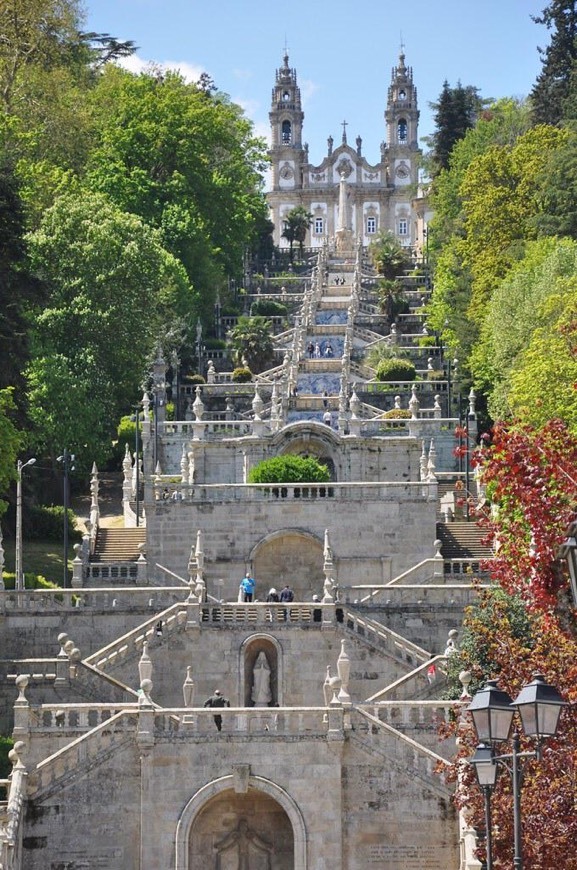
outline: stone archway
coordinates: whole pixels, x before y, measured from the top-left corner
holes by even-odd
[[[274,587],[279,592],[287,582],[293,588],[295,601],[310,601],[313,593],[322,594],[324,577],[323,572],[323,542],[312,534],[299,529],[286,529],[275,532],[257,544],[251,554],[250,559],[258,586],[260,600],[264,600],[270,588]]]
[[[271,870],[306,870],[306,838],[303,818],[295,803],[283,789],[263,777],[235,775],[223,777],[201,788],[190,800],[179,819],[176,834],[176,870]]]

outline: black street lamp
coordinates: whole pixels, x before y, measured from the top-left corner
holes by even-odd
[[[57,461],[62,463],[63,469],[63,502],[64,512],[63,535],[63,556],[64,560],[63,573],[63,588],[69,588],[68,567],[68,551],[69,547],[68,526],[69,492],[69,478],[70,472],[74,470],[75,455],[69,453],[65,447],[62,455],[57,457]]]
[[[489,680],[486,686],[475,694],[468,708],[480,743],[475,753],[468,761],[474,765],[478,782],[485,794],[485,813],[487,829],[487,870],[491,870],[491,845],[490,792],[495,784],[500,766],[505,768],[512,777],[514,825],[514,854],[513,867],[517,870],[523,869],[521,810],[521,772],[520,759],[532,757],[540,760],[542,740],[556,734],[562,707],[567,704],[554,686],[547,684],[542,674],[535,674],[532,681],[522,689],[514,702],[506,692],[498,689],[496,680]],[[516,729],[512,738],[512,753],[496,754],[496,744],[508,740],[515,711],[519,714],[525,735],[536,739],[536,750],[520,752],[520,734]]]

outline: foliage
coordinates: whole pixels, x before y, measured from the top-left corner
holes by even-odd
[[[13,390],[10,388],[0,389],[0,443],[2,447],[0,454],[0,495],[5,493],[11,481],[15,479],[18,452],[23,442],[23,434],[17,427],[14,421],[16,407],[13,398]],[[0,516],[5,512],[7,505],[0,497]]]
[[[196,384],[202,385],[206,383],[205,379],[202,375],[198,373],[194,373],[185,377],[182,381],[187,384],[198,385]]]
[[[57,589],[61,588],[59,584],[51,582],[41,575],[26,572],[24,575],[25,589]],[[3,574],[6,589],[11,590],[15,590],[15,574],[10,572]]]
[[[64,510],[63,506],[27,506],[23,512],[23,532],[28,540],[40,540],[58,542],[63,540]],[[68,536],[71,542],[80,542],[82,538],[81,532],[76,527],[76,522],[74,513],[70,508],[67,512]]]
[[[304,457],[287,454],[262,461],[249,470],[248,483],[295,483],[328,482],[330,477],[327,467],[313,457]]]
[[[554,870],[559,867],[575,870],[577,863],[573,859],[572,844],[577,833],[577,818],[574,809],[575,750],[577,744],[577,717],[575,711],[577,668],[577,644],[574,637],[563,631],[558,621],[550,615],[539,613],[526,614],[516,599],[505,597],[498,590],[481,594],[479,606],[466,613],[462,652],[449,660],[451,671],[469,665],[473,677],[472,690],[484,683],[486,678],[499,677],[499,686],[514,698],[535,673],[542,673],[547,681],[558,687],[563,697],[574,704],[562,714],[558,736],[548,739],[540,760],[525,759],[522,788],[523,818],[523,847],[526,866],[540,870]],[[456,797],[458,806],[466,806],[472,825],[478,828],[483,824],[483,800],[470,765],[462,766],[462,759],[472,756],[476,743],[472,728],[462,721],[452,728],[459,731],[459,752],[448,778],[455,780],[461,774]],[[513,819],[511,779],[502,771],[492,795],[493,866],[512,867]],[[535,749],[531,740],[522,737],[521,751]]]
[[[401,359],[409,359],[409,353],[408,349],[391,344],[386,341],[381,341],[369,347],[366,356],[366,363],[375,369],[382,360]]]
[[[253,374],[249,368],[243,367],[238,367],[233,370],[232,377],[232,381],[236,383],[244,383],[252,381]]]
[[[410,251],[403,247],[393,233],[381,230],[369,245],[369,252],[378,274],[387,279],[393,280],[402,275],[411,265]]]
[[[226,96],[186,82],[179,73],[151,71],[136,77],[118,68],[108,67],[100,78],[93,94],[94,111],[99,121],[98,141],[89,158],[87,169],[88,182],[92,187],[104,192],[122,209],[136,214],[160,230],[163,245],[183,262],[191,284],[200,291],[201,306],[206,322],[211,315],[216,289],[225,284],[225,275],[240,273],[245,247],[261,229],[267,214],[259,174],[265,167],[264,142],[254,137],[252,125]]]
[[[432,151],[430,155],[434,174],[448,168],[450,156],[455,143],[465,135],[466,131],[474,126],[475,121],[485,102],[479,96],[478,89],[472,86],[463,87],[460,81],[456,87],[451,87],[446,79],[437,103],[429,104],[434,111],[435,131],[427,142]]]
[[[304,255],[304,251],[303,247],[307,232],[314,216],[307,211],[305,207],[301,206],[297,206],[289,211],[283,218],[284,223],[282,235],[289,243],[289,254],[291,262],[293,258],[293,246],[296,241],[299,245],[301,260]]]
[[[269,366],[273,359],[272,323],[264,317],[258,316],[251,317],[241,316],[234,327],[229,331],[228,340],[233,359],[236,365],[244,365],[254,372],[261,372]]]
[[[377,289],[380,310],[387,315],[389,322],[393,322],[399,314],[408,313],[410,309],[408,301],[404,293],[402,281],[395,279],[386,278],[379,282]]]
[[[539,16],[532,16],[533,22],[543,25],[552,32],[549,44],[545,49],[539,48],[542,62],[542,69],[531,92],[532,111],[535,123],[558,124],[565,116],[566,101],[570,92],[571,78],[577,59],[577,6],[574,0],[551,0]]]
[[[44,308],[36,310],[33,325],[33,358],[27,374],[30,391],[30,415],[36,427],[35,437],[38,446],[56,456],[65,446],[75,454],[81,466],[88,469],[94,460],[100,464],[110,452],[113,420],[118,419],[137,393],[153,347],[169,319],[190,306],[193,298],[183,268],[160,244],[158,233],[143,224],[137,217],[120,212],[101,195],[85,193],[81,196],[65,195],[45,215],[40,228],[29,237],[31,260],[36,273],[50,286],[51,294]]]
[[[577,244],[567,239],[560,240],[545,238],[527,245],[524,258],[495,289],[490,300],[481,332],[481,339],[472,354],[471,367],[475,380],[475,387],[488,393],[490,414],[496,419],[520,413],[537,427],[553,417],[559,417],[575,428],[577,394],[562,387],[577,380],[577,361],[574,355],[574,342],[568,329],[576,316],[575,300],[577,287],[574,276],[577,269]]]
[[[540,192],[540,211],[535,215],[534,222],[539,234],[567,236],[577,239],[577,123],[573,122],[564,126],[568,138],[549,154],[537,181]]]
[[[416,369],[414,365],[410,360],[397,357],[389,359],[382,359],[377,366],[376,371],[376,377],[378,381],[413,381],[416,376]]]
[[[513,147],[493,146],[473,161],[465,173],[460,191],[464,206],[466,239],[462,243],[463,260],[470,270],[472,281],[469,317],[481,323],[485,313],[485,306],[496,284],[522,255],[525,241],[535,235],[531,220],[539,209],[539,198],[536,184],[543,162],[552,151],[566,141],[567,133],[541,124],[521,136]]]
[[[276,302],[272,300],[261,300],[252,304],[251,309],[254,315],[258,315],[270,317],[274,316],[279,317],[286,317],[288,312],[287,306],[281,303]]]
[[[381,415],[381,419],[411,419],[412,415],[410,410],[406,409],[398,408],[393,408],[386,412]]]
[[[497,516],[485,517],[484,522],[491,539],[499,543],[492,565],[493,577],[508,593],[520,595],[530,607],[549,608],[555,606],[558,590],[567,587],[567,582],[559,568],[557,552],[570,522],[573,518],[577,501],[577,437],[572,435],[560,420],[551,420],[539,432],[526,425],[513,427],[498,425],[493,429],[492,440],[482,471],[482,482],[493,485],[493,498],[498,507]]]

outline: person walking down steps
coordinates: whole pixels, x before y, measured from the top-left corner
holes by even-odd
[[[230,707],[230,703],[228,699],[224,697],[219,689],[215,689],[214,693],[204,704],[204,708],[219,708]],[[222,729],[222,715],[216,713],[213,718],[217,729],[220,733]]]

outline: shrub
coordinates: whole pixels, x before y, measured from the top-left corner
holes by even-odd
[[[252,309],[253,315],[259,315],[271,317],[272,316],[286,317],[288,312],[286,305],[270,300],[262,300],[252,304]]]
[[[424,335],[417,339],[416,344],[417,346],[422,348],[435,347],[436,345],[436,340],[435,336],[429,335]]]
[[[59,585],[47,580],[44,576],[31,573],[24,573],[24,583],[26,589],[57,589],[61,588]],[[6,590],[15,590],[15,573],[8,572],[3,574],[3,578]]]
[[[23,518],[25,525],[25,534],[28,539],[33,540],[61,541],[63,537],[64,515],[64,506],[33,506],[25,510]],[[76,529],[76,525],[74,512],[70,508],[67,512],[68,530],[68,535],[70,543],[80,542],[82,538],[81,532]]]
[[[198,384],[202,385],[206,383],[205,378],[201,374],[196,373],[188,375],[183,378],[183,382],[187,384],[191,384],[195,385]]]
[[[416,374],[416,370],[414,364],[408,360],[400,358],[394,358],[390,359],[383,359],[378,365],[376,371],[376,378],[380,381],[414,381]]]
[[[225,340],[212,337],[204,339],[204,345],[207,350],[216,350],[214,349],[222,350],[226,349],[226,342]]]
[[[245,367],[238,367],[233,370],[232,376],[232,381],[236,383],[241,383],[250,382],[252,379],[252,373],[250,369]]]
[[[312,457],[303,457],[292,455],[284,455],[265,460],[253,467],[249,473],[249,483],[296,483],[329,482],[330,476],[327,467]]]
[[[410,410],[406,409],[393,408],[382,415],[382,419],[411,419],[411,414]]]
[[[8,757],[8,754],[13,747],[14,743],[13,739],[7,736],[0,736],[0,779],[6,779],[12,771],[12,765]]]

